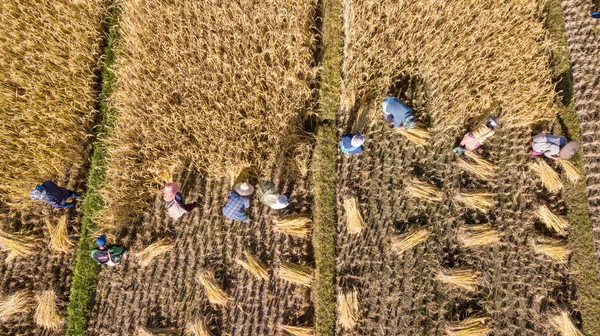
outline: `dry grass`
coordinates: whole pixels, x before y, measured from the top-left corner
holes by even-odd
[[[356,234],[361,232],[364,228],[365,224],[359,209],[358,202],[356,197],[352,198],[344,199],[343,206],[347,216],[346,223],[346,227],[349,234]]]
[[[311,228],[310,223],[313,221],[309,218],[305,217],[292,216],[292,217],[277,219],[273,219],[275,231],[276,230],[292,236],[300,238],[307,238],[311,232]]]
[[[310,287],[312,283],[313,279],[313,270],[307,267],[302,266],[294,263],[287,262],[283,262],[279,271],[279,276],[285,280],[301,286]]]
[[[337,296],[338,320],[338,324],[344,329],[349,330],[353,329],[356,325],[358,321],[359,317],[358,296],[358,292],[354,289],[350,291],[345,293],[339,293]]]
[[[560,263],[564,263],[568,261],[569,256],[571,252],[565,245],[564,241],[556,239],[541,239],[533,244],[534,250],[538,254],[542,254]]]
[[[427,183],[419,181],[415,179],[412,179],[407,182],[406,190],[411,196],[431,201],[441,201],[443,197],[443,192],[442,190]]]
[[[154,336],[154,334],[148,331],[146,328],[142,327],[137,327],[139,328],[136,328],[135,336]]]
[[[457,326],[451,327],[446,327],[446,334],[449,336],[484,336],[488,335],[491,331],[487,325],[489,318],[483,317],[470,317],[460,322]]]
[[[473,161],[471,162],[461,159],[459,159],[457,165],[463,169],[486,181],[490,180],[494,175],[498,167],[497,166],[482,158],[470,151],[465,151],[465,155]]]
[[[401,254],[410,249],[423,242],[427,240],[427,239],[431,233],[426,229],[415,228],[397,237],[392,238],[391,248],[395,253]]]
[[[199,318],[197,318],[192,322],[188,322],[186,325],[184,334],[187,336],[213,336],[213,335],[206,326],[206,325],[203,319]]]
[[[583,333],[577,329],[577,328],[573,323],[570,317],[568,312],[564,311],[560,311],[558,314],[550,318],[550,325],[556,329],[562,336],[583,336]]]
[[[202,285],[205,291],[207,297],[209,301],[212,305],[219,306],[225,306],[230,298],[228,294],[222,289],[218,286],[215,280],[213,275],[207,272],[201,272],[197,277],[198,282]]]
[[[566,229],[570,226],[565,217],[563,216],[558,216],[553,213],[546,205],[541,205],[536,213],[537,217],[541,219],[549,230],[555,231],[558,235],[565,236],[567,233]]]
[[[3,251],[7,251],[9,253],[7,259],[7,260],[11,260],[19,256],[21,257],[30,255],[34,252],[35,244],[32,238],[22,235],[13,234],[0,230],[0,247]]]
[[[25,290],[21,290],[11,295],[7,295],[2,297],[0,301],[0,322],[5,322],[14,315],[18,314],[22,314],[27,312],[31,309],[32,301],[31,293]]]
[[[57,330],[60,328],[64,321],[63,317],[60,314],[56,302],[57,298],[53,290],[46,290],[37,295],[36,296],[37,303],[37,307],[35,312],[34,319],[36,323],[46,329],[53,330]]]
[[[281,329],[289,334],[289,335],[294,336],[314,336],[315,332],[314,328],[300,327],[284,325],[283,326],[282,324]]]
[[[485,212],[495,204],[494,198],[495,194],[484,191],[475,191],[467,193],[460,193],[455,196],[455,200],[462,203],[471,208],[477,209]]]
[[[267,280],[269,276],[268,272],[265,268],[265,266],[260,262],[261,261],[246,251],[244,251],[245,261],[236,258],[236,263],[241,266],[249,272],[255,277],[260,280]]]
[[[154,258],[171,250],[175,247],[168,239],[161,239],[149,245],[141,251],[134,254],[138,261],[138,264],[142,267],[146,267],[151,264]]]
[[[96,112],[94,108],[96,101],[94,69],[97,65],[102,39],[102,24],[106,11],[104,0],[79,1],[65,0],[42,1],[30,0],[0,0],[0,84],[0,109],[2,113],[0,120],[0,171],[3,181],[0,185],[0,202],[8,205],[11,210],[27,210],[31,205],[28,193],[37,184],[47,179],[64,180],[71,169],[79,169],[85,162],[85,156],[88,149],[84,144],[88,140]]]
[[[56,225],[54,222],[56,221],[55,217],[45,217],[46,226],[48,230],[50,238],[50,247],[54,250],[60,252],[68,252],[73,248],[74,244],[69,237],[67,229],[67,215],[63,215],[58,219]]]
[[[444,283],[460,287],[469,291],[476,291],[478,283],[477,279],[478,277],[477,273],[474,269],[468,268],[457,268],[455,269],[445,270],[441,270],[438,274],[436,279]]]
[[[427,143],[430,137],[429,131],[418,127],[414,127],[414,128],[403,130],[399,128],[395,128],[396,131],[404,136],[409,140],[414,143],[420,146],[425,146]]]
[[[459,238],[462,243],[465,247],[471,247],[476,246],[493,244],[499,242],[499,232],[491,227],[491,225],[487,224],[483,224],[481,225],[471,225],[465,228],[461,228]]]
[[[529,165],[531,169],[538,174],[544,186],[548,191],[552,193],[559,192],[563,187],[563,183],[560,178],[557,172],[542,158],[539,158]]]
[[[573,165],[570,161],[564,160],[559,160],[560,164],[562,167],[565,173],[566,178],[573,183],[576,183],[581,177],[578,168]]]

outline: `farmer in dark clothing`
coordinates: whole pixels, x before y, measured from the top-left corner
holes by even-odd
[[[106,245],[106,235],[102,235],[96,239],[96,241],[98,248],[93,249],[91,253],[92,258],[96,260],[99,264],[105,264],[109,266],[114,266],[118,264],[128,249],[122,246]]]
[[[393,123],[393,127],[397,127],[404,130],[412,128],[416,126],[416,118],[413,114],[413,110],[404,103],[397,98],[392,96],[386,97],[382,103],[383,112],[387,122]]]
[[[340,144],[340,147],[343,153],[349,155],[354,155],[362,153],[363,151],[364,136],[359,133],[355,134],[347,134],[342,136]]]
[[[46,181],[41,184],[36,186],[30,193],[31,200],[42,200],[51,206],[56,210],[61,209],[68,209],[74,206],[72,203],[66,203],[67,199],[76,199],[81,196],[75,192],[62,187],[60,187],[51,181]]]

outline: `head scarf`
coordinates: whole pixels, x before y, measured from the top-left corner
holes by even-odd
[[[364,136],[359,133],[358,133],[352,137],[351,141],[351,145],[354,147],[359,147],[363,144],[365,139]]]
[[[33,200],[41,200],[46,193],[46,192],[45,188],[41,185],[37,185],[30,193],[30,198]]]

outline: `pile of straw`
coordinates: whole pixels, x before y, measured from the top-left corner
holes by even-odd
[[[476,271],[471,268],[455,268],[457,269],[445,270],[441,270],[437,275],[436,279],[444,283],[460,287],[469,291],[475,291],[477,288],[478,282],[477,280],[478,276]]]
[[[230,298],[228,294],[222,289],[217,285],[213,275],[207,272],[203,272],[197,275],[197,280],[203,287],[205,291],[207,297],[209,301],[212,305],[221,306],[225,306]]]
[[[344,329],[349,330],[353,329],[356,325],[358,321],[359,317],[358,296],[358,292],[354,289],[350,291],[345,293],[339,293],[337,296],[338,320],[339,325]]]
[[[23,235],[19,235],[13,234],[0,230],[0,248],[4,251],[10,252],[7,257],[7,261],[11,260],[18,256],[26,256],[30,255],[34,252],[35,244],[33,239],[29,237]]]
[[[255,277],[259,280],[267,280],[269,276],[268,272],[265,268],[265,266],[260,262],[261,261],[246,251],[244,251],[245,260],[236,259],[236,263],[240,265]]]
[[[56,302],[56,297],[55,292],[51,290],[47,290],[40,293],[36,296],[37,303],[37,307],[34,316],[35,323],[47,329],[52,330],[58,330],[65,320],[60,316]]]
[[[283,325],[282,324],[281,329],[289,334],[289,335],[294,336],[314,336],[315,332],[314,328],[301,327],[293,326]]]
[[[184,334],[187,336],[213,336],[213,335],[206,326],[205,321],[201,318],[197,318],[192,322],[188,322],[186,325]]]
[[[443,192],[442,190],[427,183],[422,182],[416,179],[412,179],[407,182],[406,190],[411,196],[431,201],[441,201],[443,196]]]
[[[276,230],[297,238],[307,238],[311,232],[311,228],[310,223],[313,221],[309,218],[305,217],[292,216],[287,218],[278,219],[274,219],[275,229]]]
[[[348,198],[343,201],[343,206],[345,210],[347,218],[346,223],[347,230],[349,234],[356,234],[362,231],[365,224],[362,217],[358,204],[356,196],[353,198]]]
[[[572,321],[567,311],[560,311],[558,314],[550,318],[550,325],[556,329],[562,336],[584,336],[580,329],[579,331]]]
[[[58,219],[58,223],[54,223],[55,219],[52,217],[46,217],[45,221],[49,233],[50,239],[50,247],[56,251],[61,252],[66,252],[70,251],[74,244],[70,239],[68,235],[67,226],[67,215],[63,215]]]
[[[396,131],[404,136],[409,140],[419,146],[425,146],[430,138],[430,134],[428,130],[417,127],[404,130],[399,128],[395,128]]]
[[[564,160],[559,160],[560,163],[563,169],[568,180],[572,182],[572,183],[576,183],[581,177],[581,176],[578,169],[570,161]]]
[[[461,159],[458,160],[458,166],[467,171],[482,179],[487,181],[491,179],[494,175],[498,167],[497,166],[482,158],[470,151],[465,151],[465,155],[474,162],[469,162],[465,160]]]
[[[397,237],[392,238],[391,248],[395,253],[401,254],[419,244],[427,240],[431,233],[427,229],[423,228],[413,228],[407,232]]]
[[[553,213],[546,205],[541,205],[536,213],[537,217],[543,221],[547,228],[557,233],[558,235],[565,236],[567,233],[566,229],[570,226],[565,217],[563,216],[558,216]]]
[[[138,264],[142,267],[146,267],[151,264],[154,258],[171,250],[175,247],[168,239],[161,239],[149,245],[141,251],[136,253],[135,256],[138,260]]]
[[[533,243],[534,251],[538,254],[542,254],[560,263],[564,263],[567,262],[571,251],[567,248],[562,240],[554,239],[541,239]]]
[[[285,280],[301,286],[310,287],[312,283],[313,277],[313,273],[312,269],[293,263],[287,262],[283,262],[279,271],[279,276]]]
[[[543,159],[537,159],[532,163],[530,164],[530,168],[540,176],[542,183],[549,192],[554,193],[559,191],[563,188],[563,184],[557,172]]]
[[[481,211],[486,211],[495,204],[494,198],[495,194],[483,191],[473,191],[475,192],[464,193],[460,193],[455,196],[455,200],[464,204],[472,208],[477,209]]]
[[[481,225],[472,225],[461,229],[459,239],[465,247],[471,247],[492,244],[499,242],[499,232],[491,227],[491,225],[487,224],[483,224]]]
[[[32,300],[31,293],[25,290],[21,290],[11,295],[4,296],[0,301],[0,322],[5,322],[12,316],[17,314],[21,314],[26,312],[30,309],[32,304]]]
[[[491,330],[489,328],[487,325],[489,318],[483,317],[470,317],[460,322],[457,326],[451,327],[446,327],[446,334],[449,336],[487,336]]]

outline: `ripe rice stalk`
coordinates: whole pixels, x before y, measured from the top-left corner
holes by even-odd
[[[247,180],[249,173],[248,169],[250,168],[250,165],[246,163],[240,163],[238,164],[232,165],[227,168],[226,173],[227,176],[230,180],[231,187],[235,186],[238,183]]]
[[[338,322],[343,329],[350,330],[354,328],[358,322],[359,317],[358,296],[356,289],[354,289],[345,293],[339,293],[337,296]]]
[[[58,219],[58,223],[56,225],[52,222],[55,220],[51,217],[47,217],[45,220],[47,228],[49,233],[50,239],[50,247],[56,251],[61,252],[66,252],[70,251],[74,244],[69,237],[67,229],[67,215],[63,215]]]
[[[487,224],[483,224],[481,225],[471,225],[467,227],[460,230],[460,236],[459,238],[465,247],[471,247],[476,246],[493,244],[499,242],[499,232],[491,227],[491,225]]]
[[[530,168],[539,175],[543,185],[549,192],[554,193],[559,191],[563,188],[563,184],[557,172],[543,159],[538,159],[530,164]]]
[[[244,251],[245,261],[236,258],[236,263],[241,266],[249,272],[255,277],[259,280],[267,280],[269,276],[268,272],[265,267],[260,261],[260,260],[256,258],[246,251]]]
[[[46,329],[53,330],[57,330],[60,328],[64,321],[63,317],[60,314],[57,305],[56,301],[57,299],[54,290],[47,290],[36,295],[37,307],[34,315],[34,319],[36,323]]]
[[[537,217],[541,219],[549,230],[556,232],[559,236],[564,236],[567,234],[566,230],[570,226],[565,217],[563,216],[558,216],[553,213],[546,205],[541,205],[536,213]]]
[[[292,216],[286,218],[274,219],[275,226],[273,227],[278,231],[290,235],[294,237],[303,238],[307,238],[311,232],[311,228],[310,223],[313,221],[309,218],[305,217]]]
[[[215,280],[213,275],[207,272],[201,272],[197,277],[198,282],[202,285],[205,291],[207,297],[209,301],[212,305],[219,306],[225,306],[230,298],[228,294],[222,289],[218,286]]]
[[[307,267],[302,266],[294,263],[288,262],[283,262],[280,268],[279,273],[280,277],[285,280],[301,286],[310,287],[312,283],[313,277],[313,270]]]
[[[455,196],[455,200],[464,204],[469,207],[483,211],[486,211],[495,204],[494,197],[493,193],[482,191],[474,191],[472,192],[464,193],[460,193]]]
[[[343,201],[343,206],[345,210],[347,218],[346,221],[346,227],[349,234],[355,234],[360,233],[363,229],[365,224],[362,217],[358,204],[357,198],[356,197],[352,198],[348,198]]]
[[[576,183],[581,177],[579,171],[575,165],[569,161],[565,160],[559,160],[560,163],[563,169],[568,180],[572,182],[572,183]]]
[[[431,233],[427,229],[423,228],[415,228],[399,236],[392,239],[392,243],[391,247],[394,252],[401,254],[419,244],[427,240]]]
[[[151,264],[154,258],[169,251],[173,249],[174,245],[167,239],[161,239],[147,246],[146,248],[139,252],[135,253],[135,257],[138,259],[138,264],[142,267],[146,267]]]
[[[31,293],[26,290],[22,290],[10,295],[4,296],[0,301],[0,322],[5,322],[12,316],[17,314],[21,314],[26,312],[30,309],[32,304],[32,300]]]
[[[198,318],[193,321],[194,322],[189,322],[186,324],[185,331],[185,335],[188,336],[213,336],[213,335],[206,326],[205,322],[202,318]]]
[[[488,335],[491,331],[487,325],[489,318],[483,317],[470,317],[460,322],[457,326],[451,327],[446,327],[446,334],[449,336],[484,336]]]
[[[0,230],[0,248],[4,251],[10,252],[6,260],[10,260],[18,256],[27,256],[33,253],[35,245],[33,239],[26,236],[13,234]]]
[[[570,317],[568,312],[564,311],[560,311],[558,314],[550,318],[550,325],[555,328],[559,333],[560,331],[561,336],[583,336],[583,333],[575,326]]]
[[[311,157],[313,149],[311,143],[302,143],[297,146],[295,152],[294,159],[299,173],[301,177],[305,178],[308,174],[310,169],[310,165]]]
[[[430,136],[429,131],[418,127],[414,127],[414,128],[403,130],[399,128],[395,128],[396,131],[404,136],[409,140],[419,146],[425,146],[427,143]]]
[[[475,291],[477,287],[478,283],[477,279],[478,277],[477,273],[474,269],[470,268],[454,268],[456,269],[445,270],[441,270],[438,274],[436,279],[444,283],[460,287],[469,291]]]
[[[542,254],[560,263],[564,263],[567,262],[571,251],[567,248],[562,240],[554,239],[541,239],[533,244],[534,250],[537,254]]]
[[[465,151],[465,155],[469,158],[475,162],[473,163],[459,158],[457,165],[463,169],[486,181],[493,177],[497,168],[497,166],[482,158],[470,151]]]
[[[294,326],[282,325],[281,327],[283,331],[287,332],[289,335],[294,336],[314,336],[315,332],[314,328],[300,327]]]
[[[441,201],[443,196],[443,192],[442,190],[427,183],[418,180],[413,178],[408,183],[406,187],[407,192],[414,197],[425,199],[431,201]]]

